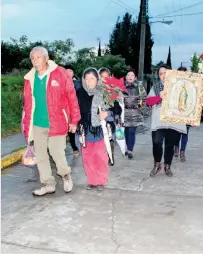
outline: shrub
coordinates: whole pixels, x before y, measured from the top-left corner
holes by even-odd
[[[22,113],[22,106],[23,84],[23,76],[11,76],[7,75],[2,77],[2,81],[1,100],[1,130],[2,136],[5,136],[11,134],[20,130],[20,125]]]

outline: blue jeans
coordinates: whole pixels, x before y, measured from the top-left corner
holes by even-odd
[[[132,152],[135,144],[136,138],[136,128],[138,127],[125,127],[125,137],[127,149],[128,151]]]
[[[177,143],[176,146],[177,147],[179,148],[179,145],[181,139],[181,146],[180,151],[181,151],[185,152],[188,141],[189,126],[187,126],[187,134],[182,134],[181,133],[180,138]]]

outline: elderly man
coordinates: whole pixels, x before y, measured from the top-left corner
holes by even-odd
[[[71,192],[73,185],[71,177],[71,170],[67,163],[65,155],[66,139],[66,135],[68,131],[75,133],[77,124],[80,119],[80,113],[76,94],[72,80],[72,78],[68,76],[66,70],[48,59],[48,51],[42,47],[34,47],[30,53],[30,57],[33,67],[25,76],[24,93],[24,117],[23,121],[25,136],[28,143],[34,140],[34,144],[36,155],[36,161],[38,168],[42,187],[32,193],[35,196],[43,196],[47,194],[51,194],[55,192],[55,187],[56,183],[52,173],[47,150],[48,149],[56,164],[58,174],[62,177],[64,189],[65,192]]]

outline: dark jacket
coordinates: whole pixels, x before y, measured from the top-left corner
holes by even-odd
[[[79,80],[75,79],[73,79],[74,87],[76,91],[76,92],[81,88],[81,84]]]
[[[138,85],[136,82],[132,84],[126,84],[126,87],[128,91],[128,95],[126,92],[124,95],[125,117],[124,115],[124,126],[127,127],[136,127],[144,124],[144,119],[142,111],[143,107],[145,107],[145,104],[147,95],[145,89],[143,85]]]

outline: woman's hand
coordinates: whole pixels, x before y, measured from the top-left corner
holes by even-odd
[[[105,120],[107,118],[108,114],[106,111],[102,111],[101,113],[100,111],[99,117],[100,121]]]
[[[160,96],[162,99],[167,96],[167,92],[165,91],[161,91],[160,94]]]

